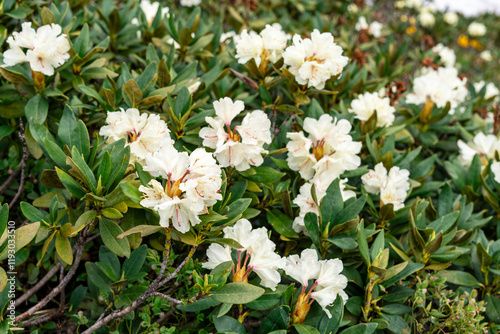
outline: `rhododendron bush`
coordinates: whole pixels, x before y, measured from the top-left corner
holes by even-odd
[[[427,0],[395,1],[293,0],[182,0],[178,1],[114,0],[22,1],[0,1],[0,333],[9,333],[397,333],[496,333],[500,331],[500,138],[498,18],[491,14],[468,18],[454,12],[440,12]]]

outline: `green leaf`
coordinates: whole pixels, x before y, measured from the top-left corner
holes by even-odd
[[[101,217],[99,220],[99,229],[101,233],[101,237],[105,245],[115,254],[120,257],[130,257],[130,246],[127,238],[120,239],[116,237],[124,232],[122,230],[115,222],[105,218]]]
[[[462,286],[473,287],[478,287],[481,285],[474,276],[469,273],[463,271],[453,270],[444,270],[442,271],[437,271],[434,275],[438,277],[445,278],[447,283],[450,283]]]
[[[486,306],[486,313],[489,319],[493,322],[497,324],[500,324],[500,298],[493,296],[492,296],[488,294],[485,298]]]
[[[73,256],[72,247],[70,242],[68,238],[61,235],[61,233],[57,233],[56,236],[55,245],[57,253],[59,256],[66,264],[71,265],[73,262]]]
[[[339,333],[342,334],[370,334],[374,333],[378,325],[376,323],[372,323],[366,324],[362,323],[364,324],[359,324],[348,328]]]
[[[8,278],[7,275],[5,271],[1,266],[0,268],[0,292],[2,292],[7,285],[8,281],[7,282]]]
[[[135,249],[131,254],[129,258],[124,261],[122,271],[123,269],[124,277],[126,278],[131,275],[139,272],[143,265],[146,258],[147,253],[148,249],[146,245],[142,245]]]
[[[82,58],[85,56],[87,48],[88,48],[89,40],[89,28],[87,23],[85,23],[73,45],[73,48],[76,53]]]
[[[40,222],[35,222],[37,223],[27,224],[15,230],[15,237],[14,250],[16,253],[31,242],[35,237],[40,227]],[[7,257],[9,248],[7,246],[0,255],[0,261],[5,260]]]
[[[122,239],[126,236],[136,233],[140,233],[142,238],[143,237],[144,237],[155,233],[166,228],[156,225],[140,225],[132,228],[124,232],[117,236],[118,239]]]
[[[438,213],[438,217],[441,217],[449,213],[453,208],[453,195],[452,190],[449,184],[447,182],[442,189],[439,195],[438,200],[438,205],[437,209]]]
[[[318,322],[317,327],[321,333],[328,333],[335,334],[338,330],[343,317],[344,311],[344,303],[342,298],[338,295],[335,301],[332,306],[327,306],[327,310],[330,312],[331,316],[329,318],[325,311],[322,314]]]
[[[219,333],[231,333],[246,334],[246,331],[244,327],[237,319],[227,316],[223,315],[225,316],[217,317],[213,316],[213,321],[216,328]]]
[[[323,198],[320,207],[322,221],[325,226],[330,222],[331,224],[335,222],[335,218],[340,212],[343,209],[344,205],[339,185],[339,180],[337,177],[330,185],[327,190],[326,194]]]
[[[231,248],[240,249],[244,248],[241,244],[234,240],[229,238],[213,238],[205,240],[210,243],[218,243],[218,244],[230,246]]]
[[[55,163],[58,167],[65,169],[67,169],[66,158],[67,157],[63,150],[59,147],[59,145],[54,142],[50,139],[44,138],[43,142],[46,150],[49,156]]]
[[[320,249],[320,232],[317,215],[311,212],[309,212],[305,215],[304,220],[305,226],[314,244],[317,248],[318,249]]]
[[[360,222],[358,230],[357,237],[358,245],[360,254],[365,262],[368,266],[371,264],[369,250],[367,241],[364,229],[364,223]]]
[[[277,209],[270,209],[266,213],[267,220],[276,232],[288,238],[297,238],[298,236],[297,232],[294,231],[292,227],[293,221],[289,216]]]
[[[89,210],[91,211],[86,211],[76,220],[74,228],[72,233],[71,236],[76,236],[80,230],[81,231],[83,229],[94,220],[98,213],[94,210]]]
[[[102,211],[102,215],[107,218],[112,219],[119,219],[123,217],[123,216],[117,209],[110,207],[108,208],[104,208]]]
[[[114,303],[116,308],[120,308],[129,306],[133,301],[137,300],[140,296],[146,292],[147,288],[147,286],[133,286],[131,287],[126,289],[118,294],[118,295],[115,299]]]
[[[72,141],[72,135],[77,123],[73,110],[67,105],[65,105],[62,118],[59,123],[58,131],[57,136],[62,145],[67,145],[69,148],[73,148]]]
[[[48,222],[47,219],[47,214],[39,210],[30,204],[26,202],[21,202],[20,206],[21,210],[25,217],[31,221],[32,222]]]
[[[187,312],[197,312],[208,309],[218,305],[222,303],[216,300],[211,296],[207,296],[193,303],[192,303],[185,305],[177,305],[177,309]]]
[[[351,220],[357,217],[358,214],[360,213],[364,206],[366,202],[367,196],[365,193],[364,195],[357,199],[353,202],[344,208],[337,216],[335,220],[335,225]]]
[[[298,324],[293,324],[294,328],[297,330],[298,334],[320,334],[320,333],[317,329],[313,327],[308,325]]]
[[[87,193],[87,191],[76,181],[68,174],[57,167],[55,167],[59,179],[66,189],[74,196],[79,199],[82,199]]]
[[[270,167],[262,166],[264,167],[255,167],[245,171],[239,172],[242,176],[248,179],[248,180],[260,183],[271,183],[279,180],[287,174]]]
[[[142,199],[141,198],[142,194],[134,185],[129,182],[123,182],[121,183],[120,184],[120,188],[125,195],[129,198],[135,203],[139,204],[140,203]]]
[[[86,270],[87,274],[87,279],[100,289],[102,290],[111,292],[111,288],[108,286],[113,283],[112,282],[97,266],[95,263],[90,262],[86,262],[85,265]]]
[[[39,94],[37,94],[28,101],[25,107],[25,115],[30,122],[35,122],[39,124],[43,123],[46,119],[48,113],[48,109],[49,105],[46,99],[45,99]]]
[[[424,267],[424,264],[418,263],[407,263],[403,270],[402,270],[397,274],[391,278],[386,278],[382,285],[387,288],[398,281],[403,279]],[[405,264],[403,263],[402,263],[390,268],[388,271],[392,269],[393,268],[399,269],[401,268],[396,266],[402,266]]]
[[[92,171],[85,161],[81,154],[80,153],[75,146],[72,149],[72,158],[70,158],[70,159],[76,166],[81,172],[85,178],[86,182],[86,183],[89,187],[95,194],[96,191],[97,183],[94,175]]]
[[[287,330],[290,320],[290,307],[284,305],[278,307],[271,311],[267,317],[263,319],[258,333],[261,334],[267,334],[274,331],[279,330]]]
[[[227,284],[211,296],[217,301],[223,303],[240,304],[244,304],[252,301],[258,298],[266,291],[262,288],[246,283],[230,283]]]
[[[126,103],[129,107],[136,108],[138,107],[142,99],[143,95],[141,90],[139,86],[135,80],[133,79],[129,79],[125,84],[122,89],[122,95]]]

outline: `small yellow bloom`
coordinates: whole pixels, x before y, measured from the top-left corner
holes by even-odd
[[[458,39],[458,42],[459,46],[466,48],[469,46],[469,41],[468,37],[462,34],[461,34]]]
[[[477,40],[473,39],[471,40],[470,41],[470,46],[480,51],[484,48],[483,47]]]
[[[408,35],[412,35],[417,31],[417,27],[415,26],[412,26],[408,27],[406,31]]]
[[[407,15],[402,15],[401,18],[402,23],[403,22],[407,22],[408,20],[408,19]]]
[[[409,23],[412,25],[415,25],[416,24],[416,20],[415,17],[411,16],[409,19]]]

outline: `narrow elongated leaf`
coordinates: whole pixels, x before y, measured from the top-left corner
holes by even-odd
[[[115,222],[105,218],[101,217],[99,220],[99,229],[101,233],[101,237],[105,245],[115,254],[120,257],[130,257],[130,246],[127,238],[120,239],[116,237],[124,232],[122,230]]]
[[[212,295],[215,300],[223,303],[240,304],[244,304],[252,301],[258,298],[264,294],[265,290],[259,287],[246,283],[229,283]]]

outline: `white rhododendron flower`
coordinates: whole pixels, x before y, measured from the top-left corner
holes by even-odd
[[[299,172],[303,179],[310,180],[313,178],[325,178],[331,181],[335,179],[346,171],[356,169],[361,163],[361,159],[356,155],[360,152],[362,144],[353,140],[349,133],[351,129],[351,124],[346,120],[340,120],[334,119],[330,115],[324,114],[318,120],[311,118],[305,117],[303,129],[309,134],[307,138],[302,131],[295,133],[288,133],[286,137],[292,140],[287,143],[288,153],[287,160],[290,168]]]
[[[64,64],[70,57],[69,53],[70,45],[66,35],[62,33],[62,27],[56,24],[46,25],[39,27],[36,31],[32,28],[30,22],[22,23],[22,32],[15,32],[6,40],[10,48],[3,53],[4,68],[28,61],[32,70],[50,76],[54,74],[54,69]],[[22,49],[27,49],[26,53]]]
[[[373,114],[375,111],[377,114],[377,121],[376,126],[379,127],[389,126],[393,124],[395,117],[395,108],[390,105],[390,99],[386,97],[384,98],[380,97],[378,93],[368,93],[361,94],[351,103],[351,107],[348,111],[356,114],[355,118],[363,121],[367,121]]]
[[[281,258],[275,251],[276,246],[268,237],[268,230],[264,227],[253,229],[251,223],[246,219],[241,219],[233,226],[224,228],[224,238],[229,238],[238,242],[243,248],[238,250],[239,259],[236,272],[233,277],[233,281],[240,279],[243,281],[248,281],[248,274],[252,271],[256,273],[261,279],[261,285],[269,288],[275,290],[277,285],[281,280],[281,276],[277,270],[284,267],[285,263],[285,259]],[[232,261],[230,246],[222,246],[218,244],[211,244],[207,250],[208,261],[202,264],[203,268],[212,269],[223,262]],[[246,252],[245,259],[241,258],[244,251]],[[243,272],[243,276],[238,274]]]
[[[493,59],[493,55],[492,57],[491,51],[487,50],[484,51],[480,53],[480,57],[483,61],[488,62],[492,61]]]
[[[180,0],[180,4],[185,7],[191,7],[200,5],[202,1],[200,0]]]
[[[233,130],[230,125],[233,119],[244,110],[244,103],[241,101],[233,101],[227,97],[214,102],[214,106],[216,117],[206,117],[206,122],[210,125],[201,129],[199,135],[203,140],[203,145],[207,147],[215,149],[215,156],[222,167],[234,166],[238,171],[243,171],[248,169],[252,166],[260,166],[263,162],[262,154],[268,153],[262,145],[271,143],[271,133],[270,131],[271,123],[267,115],[262,110],[256,110],[246,115],[243,119],[241,125],[235,126]]]
[[[110,143],[124,138],[130,148],[131,155],[130,160],[130,164],[137,162],[144,165],[147,154],[158,151],[164,145],[172,145],[172,141],[170,138],[170,132],[166,123],[160,119],[159,115],[146,113],[140,114],[138,109],[132,108],[125,110],[121,107],[121,111],[112,112],[108,112],[106,120],[107,125],[101,128],[99,134],[107,138],[107,142]]]
[[[159,181],[154,179],[146,186],[140,186],[139,190],[144,193],[144,198],[141,202],[142,206],[150,208],[159,213],[161,226],[166,227],[172,226],[181,233],[189,232],[190,227],[201,223],[199,215],[207,212],[207,208],[223,198],[219,191],[222,183],[221,170],[212,155],[201,148],[194,150],[189,156],[187,152],[179,152],[171,145],[166,145],[157,152],[147,155],[144,170],[149,171],[152,176],[157,177],[161,176],[166,182],[165,188]]]
[[[153,2],[152,4],[150,0],[141,0],[140,5],[140,7],[146,18],[147,24],[151,25],[155,18],[159,8],[160,8],[160,3],[158,2]],[[167,7],[161,7],[161,16],[162,18],[166,16],[167,18],[169,15],[169,8]],[[132,19],[131,23],[137,25],[139,24],[138,20],[136,18]]]
[[[370,34],[377,38],[381,37],[381,31],[383,27],[383,26],[380,22],[375,21],[368,25],[366,18],[363,16],[361,16],[355,26],[356,31],[366,30]]]
[[[481,132],[474,137],[473,141],[467,144],[461,140],[457,142],[459,149],[459,160],[461,164],[467,167],[470,165],[475,155],[478,154],[481,158],[483,166],[487,164],[487,159],[495,159],[495,153],[500,153],[500,140],[496,136],[492,134],[486,135]]]
[[[353,13],[354,14],[358,12],[359,11],[359,7],[356,4],[352,3],[347,6],[347,10],[349,13]]]
[[[236,57],[240,64],[244,64],[253,59],[258,67],[263,62],[277,62],[281,57],[285,48],[289,38],[285,32],[283,32],[280,24],[276,23],[272,25],[266,25],[265,29],[259,34],[253,31],[248,32],[244,29],[235,42],[236,50]]]
[[[303,39],[300,35],[296,34],[293,38],[293,45],[289,46],[283,54],[284,64],[289,66],[289,71],[294,74],[297,83],[318,89],[323,89],[327,80],[342,73],[342,69],[347,65],[349,58],[342,56],[343,50],[341,47],[334,43],[334,39],[332,33],[321,33],[316,28],[312,33],[310,38]]]
[[[480,81],[476,83],[474,83],[474,89],[476,93],[478,93],[486,86],[484,97],[487,100],[496,97],[494,101],[495,102],[497,101],[500,94],[500,90],[494,84],[490,82],[491,83],[486,84],[485,81]]]
[[[326,178],[314,178],[311,183],[306,183],[302,185],[297,196],[293,201],[293,203],[299,206],[300,210],[299,215],[294,219],[292,227],[298,233],[303,232],[307,234],[304,219],[306,214],[311,212],[319,216],[319,208],[314,202],[312,194],[312,185],[315,184],[316,196],[319,205],[326,194],[328,187],[332,182]],[[341,194],[343,201],[355,196],[355,192],[349,190],[345,190],[347,179],[343,179],[339,183]]]
[[[424,104],[429,99],[436,104],[437,107],[442,108],[446,106],[447,102],[450,102],[451,107],[450,114],[453,114],[454,110],[459,104],[463,102],[468,95],[468,90],[466,86],[467,79],[460,79],[458,76],[458,72],[455,68],[449,67],[441,67],[436,70],[429,69],[427,73],[415,78],[413,84],[413,93],[408,95],[406,101],[411,104]]]
[[[420,23],[423,27],[433,27],[435,23],[435,18],[433,14],[429,11],[428,10],[424,10],[419,14],[418,19]]]
[[[284,269],[286,274],[300,283],[303,287],[301,297],[303,294],[305,298],[304,302],[308,302],[309,296],[320,304],[330,319],[332,314],[325,308],[334,302],[339,294],[346,304],[348,297],[344,290],[349,282],[345,276],[340,274],[343,270],[343,265],[342,261],[338,259],[324,260],[318,260],[318,256],[316,251],[312,249],[304,249],[300,255],[291,255],[286,258],[286,262]],[[308,280],[315,280],[313,285],[306,294],[307,289],[309,284]],[[299,296],[299,301],[303,299]]]
[[[493,173],[495,182],[500,183],[500,162],[496,161],[491,164],[491,170]]]
[[[423,4],[423,0],[406,0],[406,6],[410,8],[414,8],[417,9],[421,8]]]
[[[438,54],[445,66],[446,67],[452,67],[455,65],[456,59],[455,51],[445,46],[441,43],[440,43],[438,44],[432,48],[432,51]]]
[[[453,12],[448,12],[443,15],[443,20],[448,24],[452,26],[455,26],[458,22],[459,18],[457,14]]]
[[[374,169],[363,175],[361,179],[367,192],[376,195],[380,193],[380,197],[381,205],[390,204],[391,202],[394,206],[394,210],[396,211],[404,207],[404,201],[407,195],[407,191],[410,189],[409,178],[409,171],[395,166],[390,169],[389,174],[381,162],[380,163],[375,165]]]
[[[468,31],[467,29],[469,35],[475,37],[480,37],[485,35],[487,30],[485,25],[481,23],[476,22],[472,22],[468,27]]]
[[[230,39],[232,38],[234,39],[237,35],[235,31],[229,31],[225,33],[223,33],[221,34],[219,42],[222,43],[229,43]]]

